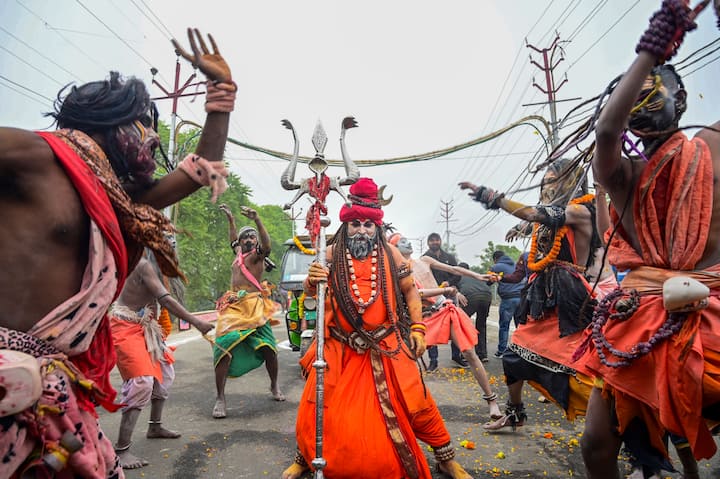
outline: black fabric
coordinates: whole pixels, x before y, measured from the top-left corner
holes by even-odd
[[[520,324],[526,324],[528,315],[534,319],[542,319],[545,311],[551,311],[557,308],[560,337],[567,336],[584,329],[591,321],[594,307],[597,302],[589,297],[589,293],[579,273],[562,265],[555,264],[538,273],[533,281],[529,282],[525,289],[517,315],[520,319]]]
[[[526,360],[510,349],[507,349],[502,356],[503,369],[506,377],[506,384],[511,385],[519,381],[532,381],[542,386],[550,395],[553,399],[559,403],[563,410],[567,410],[569,405],[570,389],[569,383],[570,375],[551,371],[541,367]]]

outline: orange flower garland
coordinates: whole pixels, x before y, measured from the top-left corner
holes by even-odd
[[[568,226],[562,226],[556,233],[552,247],[549,253],[539,261],[535,261],[537,254],[537,231],[540,225],[536,222],[533,229],[533,233],[530,250],[528,256],[528,268],[532,271],[537,272],[543,270],[556,260],[561,248],[562,240],[568,232]],[[591,202],[594,198],[594,194],[588,194],[571,200],[570,203],[576,205]]]

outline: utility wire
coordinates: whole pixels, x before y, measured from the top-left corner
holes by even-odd
[[[51,63],[69,75],[76,80],[79,81],[79,78],[75,74],[71,72],[55,61],[27,43],[20,38],[15,35],[0,25],[0,30],[1,30],[16,41],[37,54],[47,61]]]

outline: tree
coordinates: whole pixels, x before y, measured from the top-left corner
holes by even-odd
[[[493,253],[498,250],[502,250],[504,252],[516,262],[522,253],[522,251],[514,246],[510,245],[497,245],[490,241],[489,241],[487,246],[478,257],[481,272],[488,272],[494,263],[493,258]]]
[[[185,303],[187,308],[193,311],[214,309],[215,300],[230,287],[231,265],[234,259],[234,254],[228,240],[228,225],[225,215],[219,210],[218,205],[210,202],[210,191],[205,188],[179,202],[173,209],[172,218],[178,231],[177,243],[180,266],[188,280],[185,293]],[[252,191],[238,176],[231,173],[227,178],[228,188],[219,201],[228,205],[235,214],[238,228],[248,225],[255,226],[252,222],[240,214],[240,206],[247,206],[257,210],[271,238],[272,248],[270,259],[279,266],[284,252],[283,243],[292,235],[292,227],[287,214],[277,205],[256,205],[251,201]],[[180,160],[189,151],[193,151],[199,137],[198,130],[192,130],[178,135],[177,142],[181,150],[178,156]],[[170,131],[165,124],[161,123],[159,129],[161,141],[166,147]],[[265,275],[265,279],[277,283],[279,279],[279,268]],[[164,173],[163,165],[159,165],[158,174]]]

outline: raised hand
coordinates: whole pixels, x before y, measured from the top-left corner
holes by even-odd
[[[233,216],[232,212],[230,208],[227,204],[221,204],[220,206],[219,204],[219,209],[223,212],[229,217],[231,217]]]
[[[476,201],[481,202],[487,209],[497,209],[501,206],[497,203],[504,197],[504,194],[490,188],[481,185],[479,186],[469,182],[460,182],[459,185],[462,190],[468,189],[471,191],[467,194],[472,197]]]
[[[248,207],[242,206],[241,209],[241,214],[251,220],[255,220],[258,216],[257,212],[253,209]]]
[[[187,32],[192,54],[183,49],[177,40],[172,39],[172,43],[178,54],[187,60],[195,67],[205,74],[208,79],[214,81],[221,83],[228,83],[232,82],[232,77],[230,68],[220,53],[212,35],[208,34],[208,38],[213,50],[211,54],[199,30],[197,29],[188,28]]]
[[[465,182],[461,182],[457,185],[459,185],[461,190],[469,189],[470,191],[468,194],[469,196],[474,197],[477,191],[478,187],[472,183],[471,182],[463,181]]]

